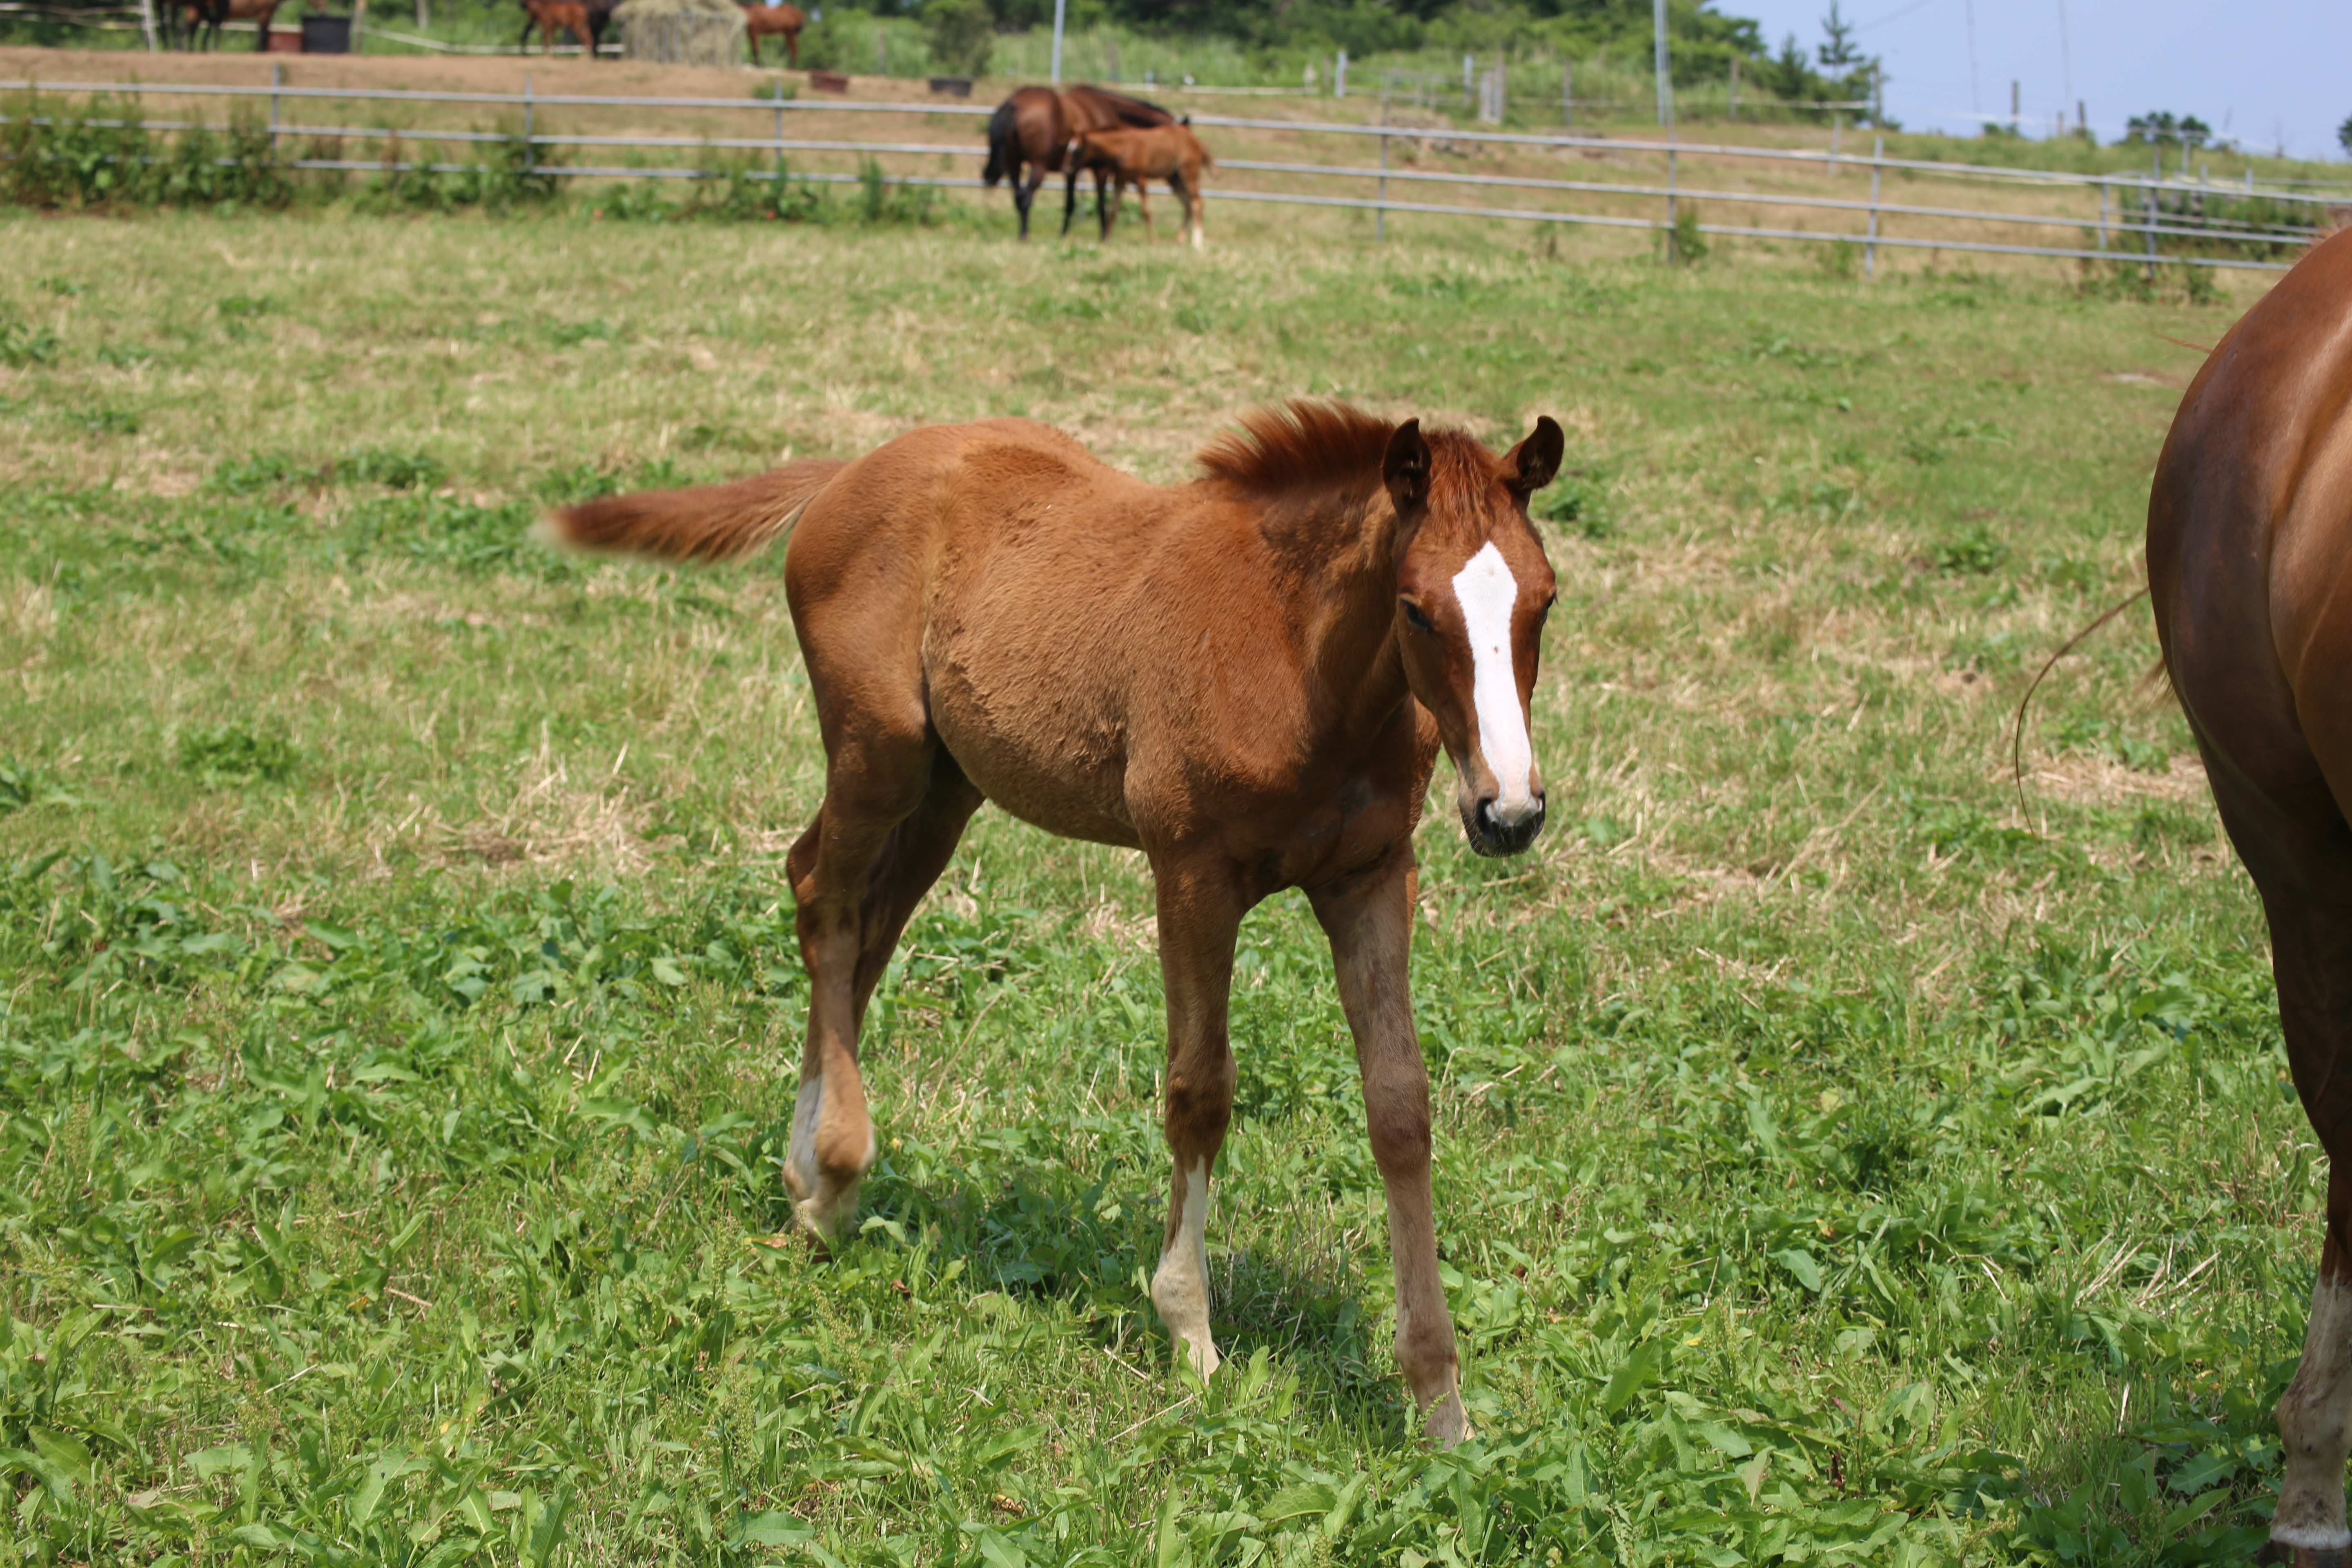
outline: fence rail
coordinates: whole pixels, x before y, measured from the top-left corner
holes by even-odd
[[[1202,113],[1191,117],[1195,126],[1376,141],[1378,164],[1223,157],[1220,170],[1375,185],[1370,195],[1223,187],[1218,199],[1391,213],[1653,230],[1674,227],[1683,203],[1826,212],[1862,219],[1855,231],[1684,222],[1699,235],[1861,246],[1867,267],[1878,247],[2277,270],[2289,264],[2256,257],[2166,254],[2159,241],[2264,247],[2299,246],[2319,237],[2340,198],[2268,186],[2209,184],[2165,174],[2082,174],[1807,150],[1559,132],[1290,120]],[[391,150],[385,158],[289,158],[285,167],[325,171],[456,172],[467,165],[399,159],[397,142],[467,144],[513,141],[506,133],[439,128],[293,123],[279,118],[286,101],[431,104],[520,110],[527,149],[639,149],[673,154],[702,152],[967,157],[985,155],[978,143],[785,136],[787,117],[809,114],[987,117],[990,106],[929,102],[383,89],[238,84],[0,80],[0,93],[269,100],[272,138],[382,139]],[[1556,179],[1530,174],[1483,174],[1391,166],[1390,151],[1400,141],[1663,157],[1664,181]],[[537,111],[561,109],[676,110],[762,117],[770,134],[698,136],[561,132],[536,128]],[[1887,174],[2096,195],[2097,214],[2035,213],[1882,200],[1881,178]],[[1869,176],[1869,199],[1684,184],[1680,163],[1695,157]],[[1409,188],[1452,187],[1464,192],[1530,192],[1664,204],[1662,216],[1391,198],[1389,181]],[[2079,246],[2023,244],[1989,237],[1888,234],[1885,220],[1902,218],[2074,231],[2096,237]],[[701,178],[719,172],[702,167],[550,163],[525,170],[577,178]],[[2249,199],[2310,215],[2312,223],[2269,222],[2228,209]],[[184,118],[95,121],[168,132],[198,128]],[[977,179],[909,173],[901,183],[971,188]],[[853,183],[861,175],[828,171],[793,171],[788,177],[824,183]],[[781,169],[734,171],[753,180],[787,178]],[[2207,218],[2206,205],[2220,205],[2219,222]]]

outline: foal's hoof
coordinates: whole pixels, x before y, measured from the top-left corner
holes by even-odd
[[[2257,1552],[2252,1561],[2257,1563],[2287,1565],[2291,1568],[2352,1568],[2352,1546],[2334,1547],[2291,1546],[2272,1539]]]
[[[1436,1449],[1450,1449],[1475,1435],[1469,1422],[1458,1391],[1448,1394],[1433,1403],[1427,1409],[1424,1419],[1425,1439]]]

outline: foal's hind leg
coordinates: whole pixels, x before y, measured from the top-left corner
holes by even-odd
[[[863,735],[841,739],[829,761],[827,792],[817,819],[793,847],[786,867],[798,903],[795,926],[811,984],[808,1034],[784,1173],[801,1223],[822,1243],[835,1240],[855,1216],[859,1183],[875,1158],[875,1141],[857,1060],[858,1036],[866,1005],[910,913],[944,868],[981,796],[933,737]]]
[[[1385,1188],[1398,1311],[1396,1340],[1398,1359],[1433,1442],[1450,1447],[1471,1434],[1460,1395],[1455,1334],[1440,1281],[1433,1224],[1431,1121],[1426,1074],[1412,1012],[1408,974],[1413,868],[1409,847],[1400,847],[1385,863],[1309,893],[1312,906],[1331,943],[1340,996],[1356,1046],[1372,1152]]]
[[[1163,1250],[1150,1289],[1155,1307],[1172,1337],[1182,1343],[1194,1369],[1206,1377],[1221,1362],[1211,1332],[1204,1238],[1211,1170],[1226,1134],[1237,1077],[1228,1037],[1228,1006],[1234,944],[1244,907],[1229,869],[1216,863],[1191,863],[1154,857],[1158,927],[1169,1029],[1164,1130],[1174,1163]]]

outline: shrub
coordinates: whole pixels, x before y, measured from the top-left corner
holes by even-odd
[[[920,15],[933,60],[942,71],[976,79],[987,73],[993,47],[993,16],[985,0],[928,0]]]

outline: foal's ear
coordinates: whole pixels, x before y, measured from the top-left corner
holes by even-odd
[[[1417,417],[1397,426],[1388,443],[1383,460],[1383,481],[1400,514],[1411,513],[1426,503],[1430,481],[1431,450],[1420,430]]]
[[[1510,475],[1504,483],[1523,503],[1529,495],[1551,482],[1559,468],[1564,454],[1564,435],[1560,427],[1549,416],[1538,416],[1534,431],[1506,456],[1504,464]]]

